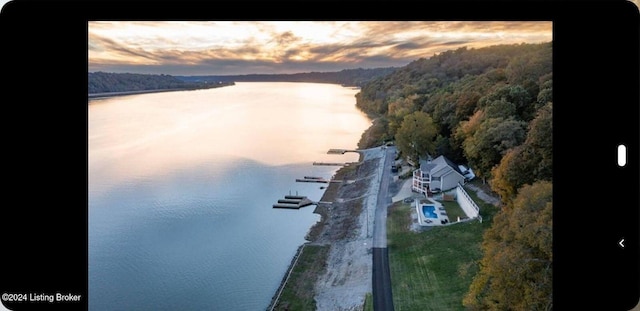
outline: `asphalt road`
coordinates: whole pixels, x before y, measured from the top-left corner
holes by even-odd
[[[373,261],[372,282],[373,306],[375,311],[390,311],[394,310],[392,296],[387,244],[386,231],[387,208],[391,201],[388,191],[391,175],[391,164],[395,156],[396,147],[388,147],[385,152],[385,158],[381,176],[374,221],[373,240],[373,247],[372,251]]]
[[[391,198],[388,193],[389,185],[391,177],[391,165],[395,156],[395,147],[386,148],[384,163],[382,173],[380,177],[380,187],[378,192],[377,203],[375,214],[373,236],[373,247],[386,248],[387,245],[386,230],[387,206],[391,203]]]
[[[388,248],[373,248],[373,309],[377,311],[390,311],[394,310],[393,304],[388,256]]]

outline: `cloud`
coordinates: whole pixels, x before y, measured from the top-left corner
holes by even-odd
[[[126,70],[155,71],[165,69],[168,74],[185,74],[189,71],[210,74],[252,73],[291,73],[309,71],[329,71],[360,67],[364,68],[402,66],[421,57],[429,57],[436,53],[464,46],[472,48],[491,44],[551,41],[552,33],[551,22],[422,22],[393,21],[389,22],[97,22],[89,24],[89,68],[111,69],[117,71]]]
[[[288,31],[283,33],[276,35],[274,40],[280,45],[284,46],[288,46],[298,41],[300,41],[300,38],[294,35],[291,31]]]
[[[414,50],[419,48],[423,48],[424,47],[420,44],[415,42],[408,42],[404,43],[401,43],[394,46],[393,47],[394,49],[399,50]]]

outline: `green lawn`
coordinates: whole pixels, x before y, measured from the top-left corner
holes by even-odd
[[[315,295],[314,286],[318,276],[325,272],[326,268],[326,261],[329,251],[329,246],[324,246],[306,245],[291,273],[290,277],[274,309],[275,310],[316,310],[314,295]]]
[[[473,277],[478,270],[477,262],[482,256],[480,247],[483,233],[490,225],[485,216],[495,213],[496,208],[483,202],[476,201],[480,207],[485,220],[481,224],[478,220],[446,226],[437,226],[424,232],[416,233],[409,230],[411,205],[400,202],[396,203],[391,207],[387,225],[389,256],[394,304],[395,310],[463,310],[462,300],[468,289]],[[451,221],[456,220],[458,215],[446,209]],[[460,208],[454,203],[457,209],[464,215]],[[448,204],[454,202],[442,202]]]
[[[364,308],[363,306],[363,311],[373,311],[373,300],[372,293],[367,293],[365,299]]]
[[[467,216],[457,202],[458,201],[437,201],[442,204],[446,211],[449,219],[449,222],[456,222],[458,217],[462,218]]]

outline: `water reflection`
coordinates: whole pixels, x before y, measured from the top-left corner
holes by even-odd
[[[221,158],[246,158],[270,165],[319,161],[336,161],[335,156],[325,155],[328,148],[355,148],[362,131],[371,123],[364,114],[354,111],[353,106],[334,104],[347,102],[354,103],[356,90],[328,84],[288,83],[239,83],[235,86],[216,89],[126,96],[100,100],[100,104],[89,106],[89,167],[91,172],[103,178],[116,179],[129,175],[148,176],[169,168],[173,169],[189,163],[217,160]],[[356,161],[357,154],[345,154],[345,161]]]
[[[361,134],[371,124],[367,117],[355,109],[355,90],[327,84],[283,83],[239,83],[235,86],[206,90],[125,96],[91,101],[88,118],[89,191],[89,305],[92,310],[146,309],[253,310],[266,308],[295,252],[311,225],[319,219],[312,209],[294,210],[271,209],[271,205],[289,191],[297,191],[318,201],[323,192],[316,183],[295,183],[295,179],[310,175],[328,178],[338,168],[312,165],[313,161],[336,162],[356,161],[359,155],[350,153],[340,156],[326,154],[330,148],[355,148]]]

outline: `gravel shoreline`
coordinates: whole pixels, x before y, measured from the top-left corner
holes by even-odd
[[[315,295],[317,310],[362,310],[367,293],[372,293],[372,237],[373,223],[377,201],[377,193],[379,188],[378,175],[384,158],[380,148],[362,150],[362,163],[353,174],[354,183],[340,186],[336,200],[342,202],[333,204],[329,220],[336,223],[331,229],[337,233],[344,232],[344,234],[337,234],[338,238],[325,240],[321,238],[314,243],[330,243],[331,247],[327,261],[327,269],[325,274],[320,276],[316,282]],[[347,214],[352,222],[340,222],[340,216]]]
[[[348,310],[362,310],[367,293],[371,293],[372,277],[372,231],[379,186],[378,177],[384,156],[381,148],[358,150],[361,154],[359,164],[341,168],[336,174],[335,180],[340,180],[340,183],[331,183],[327,188],[320,201],[333,203],[329,204],[319,203],[313,211],[322,217],[309,231],[306,237],[308,241],[304,246],[331,246],[327,257],[317,259],[326,261],[326,269],[324,273],[316,276],[314,294],[317,310],[329,310],[333,311]],[[273,301],[268,310],[275,304],[275,309],[279,309],[278,301]],[[295,257],[291,264],[295,263]]]

